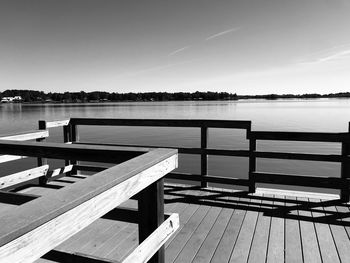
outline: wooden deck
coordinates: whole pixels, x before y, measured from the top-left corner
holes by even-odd
[[[179,213],[181,225],[176,234],[165,244],[166,262],[333,262],[350,262],[350,217],[349,204],[344,204],[334,200],[334,196],[311,194],[301,194],[294,192],[283,192],[262,190],[253,195],[240,191],[225,190],[217,188],[200,189],[192,186],[166,184],[165,191],[166,213]],[[110,214],[95,222],[68,240],[36,262],[58,262],[49,259],[53,256],[62,255],[66,253],[89,254],[101,259],[106,258],[120,261],[138,245],[138,232],[136,224],[116,220]],[[49,194],[77,181],[84,180],[84,176],[73,176],[63,178],[49,183],[46,187],[34,186],[20,190],[23,193],[39,195]],[[136,208],[137,202],[130,199],[124,206]]]

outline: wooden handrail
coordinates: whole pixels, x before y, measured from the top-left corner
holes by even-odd
[[[91,125],[94,126],[142,126],[167,127],[200,128],[200,147],[179,147],[173,146],[168,148],[178,149],[179,153],[184,154],[195,154],[201,156],[201,170],[200,174],[184,174],[183,179],[201,182],[202,187],[206,187],[208,182],[224,182],[229,184],[248,185],[250,192],[254,192],[256,180],[258,174],[256,162],[259,158],[280,159],[286,159],[308,161],[337,162],[342,163],[341,178],[349,178],[348,171],[350,140],[350,132],[339,133],[325,132],[295,132],[273,131],[251,131],[251,121],[220,120],[190,119],[107,119],[85,118],[72,118],[69,123],[75,129],[75,142],[80,144],[78,137],[77,126]],[[342,143],[342,154],[337,154],[298,153],[292,152],[279,152],[257,151],[257,143],[264,140],[287,141],[323,142]],[[248,180],[244,179],[227,179],[208,175],[208,162],[207,160],[210,155],[225,156],[249,157],[249,165]],[[242,129],[246,131],[247,139],[249,143],[249,149],[245,150],[208,148],[208,129],[215,128]],[[350,196],[350,188],[348,191],[339,184],[335,183],[330,188],[338,187],[342,192],[342,199],[346,200],[345,196]],[[167,177],[177,178],[181,178],[181,173],[172,174]],[[153,148],[160,147],[153,144],[145,147]],[[321,182],[328,178],[317,177]],[[317,187],[316,184],[310,184],[309,187]],[[128,145],[126,146],[141,147],[137,145]],[[97,144],[87,142],[86,144],[93,145]],[[324,188],[328,185],[321,183]],[[283,183],[284,180],[278,180]],[[281,178],[283,174],[280,174]]]
[[[82,181],[65,187],[49,195],[35,199],[18,207],[9,209],[0,215],[0,262],[29,262],[33,261],[52,249],[121,203],[160,180],[169,172],[177,167],[177,151],[172,149],[157,149],[149,150],[137,148],[97,146],[71,145],[65,145],[53,143],[36,143],[8,141],[10,142],[0,142],[0,152],[13,154],[22,153],[30,156],[56,158],[72,157],[76,154],[76,159],[102,161],[99,156],[105,151],[105,162],[125,160],[121,164],[114,166]],[[111,157],[122,154],[122,158]],[[126,156],[130,159],[125,161]]]
[[[6,135],[0,135],[0,140],[12,140],[19,141],[34,140],[34,139],[38,140],[42,140],[48,137],[50,133],[46,130],[36,130],[34,131],[29,131]],[[11,155],[1,155],[0,158],[0,163],[4,163],[7,162],[21,159],[26,158],[26,156],[20,155],[21,156]],[[37,165],[41,167],[42,164]]]
[[[4,154],[23,155],[27,156],[60,159],[64,159],[68,158],[73,160],[92,161],[96,162],[117,163],[123,162],[147,152],[151,150],[147,148],[138,148],[110,146],[95,146],[71,144],[48,143],[28,142],[6,141],[0,141],[0,154]]]
[[[66,120],[62,120],[54,121],[46,122],[46,127],[47,129],[52,128],[65,126],[69,125],[69,121],[71,120],[68,119]]]
[[[259,131],[253,131],[247,134],[249,139],[261,140],[292,141],[303,141],[324,142],[350,142],[350,138],[348,133],[331,133],[309,132],[291,132]]]
[[[38,139],[45,138],[49,136],[49,132],[46,130],[35,130],[33,131],[29,131],[11,134],[5,135],[0,135],[0,140],[7,140],[22,141]]]
[[[245,129],[249,129],[251,125],[251,121],[239,120],[217,120],[195,119],[122,119],[90,118],[71,118],[69,122],[73,125],[83,125],[106,126],[144,126],[167,127],[197,127],[220,128],[228,128]]]

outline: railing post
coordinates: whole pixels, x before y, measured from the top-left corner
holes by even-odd
[[[37,166],[39,167],[43,165],[47,164],[47,159],[45,158],[38,157],[37,160]],[[39,130],[46,130],[47,126],[46,125],[46,121],[44,120],[39,120],[38,125]],[[39,184],[41,185],[45,185],[49,179],[45,176],[39,178]],[[46,139],[44,138],[40,138],[35,140],[38,142],[43,141]]]
[[[71,143],[76,142],[79,140],[77,126],[78,125],[69,123],[67,126],[63,126],[64,143],[71,142]],[[65,164],[66,166],[69,165],[73,164],[73,165],[77,164],[77,161],[75,160],[65,160]],[[65,174],[68,176],[72,175],[72,172],[69,172]],[[74,169],[73,170],[74,172]]]
[[[143,241],[155,230],[164,222],[164,179],[161,179],[142,190],[138,195],[139,227],[139,244]],[[151,263],[165,263],[164,250],[164,245],[156,253],[148,262]]]
[[[201,177],[202,175],[201,187],[204,188],[208,187],[208,183],[207,182],[205,179],[208,173],[208,156],[206,152],[202,152],[201,155]],[[204,126],[203,126],[201,128],[201,150],[204,151],[207,149],[208,143],[208,127]]]
[[[249,190],[247,190],[251,193],[255,193],[256,188],[254,179],[253,174],[256,170],[256,156],[255,158],[254,153],[256,150],[256,139],[251,137],[251,125],[247,131],[247,133],[249,141],[249,172],[248,176],[249,182]]]
[[[342,161],[341,166],[341,178],[345,180],[348,180],[350,173],[350,167],[349,162],[347,158],[348,155],[350,155],[350,142],[342,142],[342,146],[341,151],[342,157],[346,159]],[[349,202],[350,196],[350,190],[347,186],[346,190],[345,188],[341,189],[340,197],[342,201],[347,202]],[[348,138],[350,138],[350,124],[349,122],[348,131]],[[345,185],[348,186],[348,184]]]

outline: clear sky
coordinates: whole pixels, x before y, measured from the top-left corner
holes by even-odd
[[[102,90],[111,92],[182,91],[223,91],[241,94],[294,93],[324,93],[350,91],[350,0],[120,0],[0,0],[0,91],[7,89],[31,89],[56,92]]]

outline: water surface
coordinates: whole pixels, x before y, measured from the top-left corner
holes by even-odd
[[[48,121],[66,119],[72,117],[108,118],[156,118],[197,119],[252,120],[252,130],[280,131],[346,132],[348,128],[350,112],[350,99],[310,99],[306,100],[292,99],[290,100],[253,100],[225,101],[145,102],[86,104],[0,104],[0,134],[5,134],[20,131],[36,129],[38,120],[43,118]],[[120,127],[84,127],[79,130],[82,141],[92,141],[112,143],[126,143],[146,145],[175,146],[199,146],[199,129],[193,128],[178,128]],[[333,163],[260,159],[257,166],[259,171],[338,177],[340,173],[340,165]],[[334,143],[306,143],[265,141],[258,143],[258,150],[285,151],[317,153],[340,153],[340,144]],[[247,178],[248,166],[247,158],[237,157],[209,157],[209,174],[232,177]],[[248,145],[244,131],[227,129],[211,129],[209,133],[209,147],[228,149],[247,149]],[[186,155],[180,157],[180,170],[188,172],[199,172],[199,157]],[[50,130],[50,141],[62,141],[62,128]],[[8,168],[14,164],[7,163]]]

